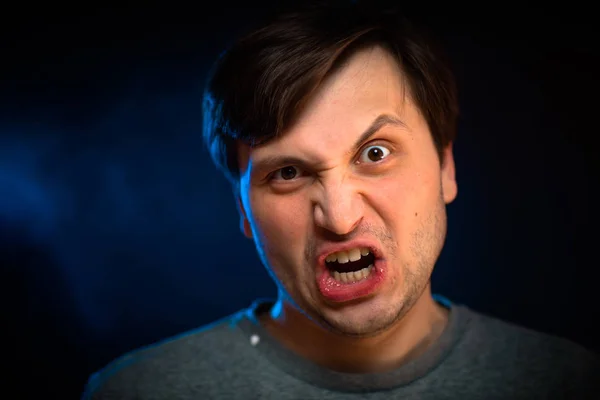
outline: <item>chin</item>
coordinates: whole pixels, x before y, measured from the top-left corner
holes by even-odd
[[[391,328],[406,314],[407,310],[405,299],[394,300],[390,299],[376,298],[380,296],[375,296],[374,298],[365,300],[333,309],[327,307],[317,311],[318,321],[325,327],[332,332],[346,336],[359,337],[367,337],[376,335]]]
[[[353,315],[346,318],[328,318],[326,322],[329,326],[330,330],[341,335],[353,337],[369,337],[374,336],[391,328],[400,318],[401,311],[391,309],[384,312],[380,312],[376,314],[370,313],[362,315]]]

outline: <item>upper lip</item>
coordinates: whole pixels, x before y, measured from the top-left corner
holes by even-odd
[[[378,247],[373,241],[365,239],[358,239],[347,242],[341,243],[335,243],[322,245],[319,250],[317,260],[319,265],[324,265],[326,257],[331,254],[336,252],[343,251],[347,251],[356,248],[368,248],[373,255],[377,258],[381,257],[381,253]]]

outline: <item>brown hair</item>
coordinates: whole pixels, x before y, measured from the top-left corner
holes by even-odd
[[[348,2],[321,2],[278,15],[262,27],[241,38],[217,60],[209,77],[203,100],[203,135],[213,160],[236,187],[239,180],[237,141],[253,146],[260,145],[281,134],[288,128],[312,93],[339,62],[359,47],[374,45],[384,46],[395,56],[404,75],[411,95],[428,124],[441,161],[442,149],[455,138],[458,113],[458,101],[453,75],[433,41],[396,11],[374,9]]]

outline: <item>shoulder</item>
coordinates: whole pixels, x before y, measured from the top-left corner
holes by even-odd
[[[147,392],[157,394],[162,393],[167,397],[185,397],[185,393],[193,392],[194,388],[188,385],[202,385],[202,379],[210,380],[218,373],[231,369],[231,365],[236,363],[236,357],[242,357],[242,353],[248,352],[248,339],[238,325],[244,317],[245,311],[237,313],[210,324],[123,355],[110,363],[105,367],[91,376],[82,399],[114,399],[136,398],[142,393]]]
[[[583,360],[592,362],[597,359],[597,355],[591,351],[576,343],[565,338],[528,328],[499,318],[468,310],[472,314],[471,327],[467,332],[466,339],[471,341],[475,344],[488,348],[492,351],[507,352],[512,355],[520,358],[527,357],[555,359],[553,361]]]
[[[596,353],[568,339],[534,330],[497,318],[464,308],[463,312],[470,314],[469,326],[458,346],[458,355],[463,354],[467,356],[464,361],[470,363],[474,369],[479,369],[480,373],[491,376],[496,375],[505,382],[511,381],[529,385],[533,389],[537,389],[536,385],[568,392],[594,390],[600,389],[600,358]]]

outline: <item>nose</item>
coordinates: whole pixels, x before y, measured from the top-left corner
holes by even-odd
[[[357,188],[348,182],[340,181],[322,185],[314,205],[314,217],[316,225],[338,235],[346,235],[354,231],[361,221],[363,217],[364,207],[362,196]]]

